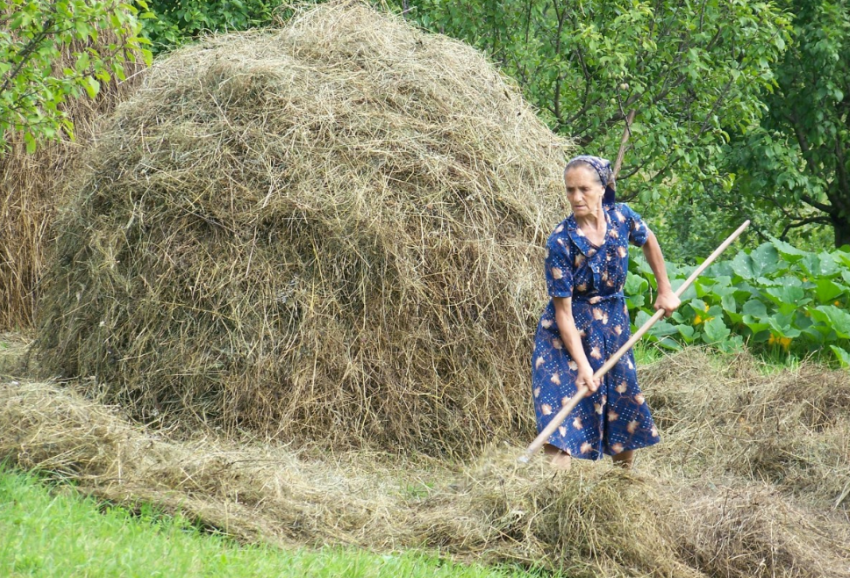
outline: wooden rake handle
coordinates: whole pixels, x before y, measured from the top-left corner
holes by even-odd
[[[534,454],[546,443],[549,438],[562,423],[588,391],[588,387],[582,387],[576,393],[561,409],[533,441],[518,459],[520,462],[527,463]],[[664,309],[660,309],[636,331],[626,343],[597,370],[593,375],[594,380],[602,378],[665,313]],[[679,298],[684,292],[709,265],[747,228],[751,221],[747,220],[714,251],[687,279],[674,293]]]

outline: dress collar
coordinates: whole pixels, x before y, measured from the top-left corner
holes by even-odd
[[[567,232],[575,246],[587,257],[592,257],[596,254],[601,251],[608,239],[610,231],[612,226],[609,211],[609,206],[603,204],[603,212],[605,216],[606,224],[606,232],[602,242],[598,247],[594,247],[578,226],[573,213],[567,218]]]

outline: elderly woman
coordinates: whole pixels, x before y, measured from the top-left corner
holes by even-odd
[[[566,402],[584,385],[590,390],[544,446],[544,451],[553,456],[552,466],[568,470],[571,458],[600,459],[608,453],[619,466],[631,467],[636,449],[658,443],[659,435],[638,384],[633,353],[629,350],[599,382],[593,378],[594,372],[630,338],[630,325],[623,290],[628,268],[628,242],[641,247],[656,277],[658,293],[654,309],[664,309],[668,317],[679,305],[679,300],[672,290],[658,241],[636,213],[626,205],[615,203],[615,184],[610,162],[599,157],[579,156],[568,162],[564,174],[567,197],[573,213],[558,225],[548,239],[545,272],[550,300],[538,324],[532,361],[532,384],[538,431],[542,430]]]

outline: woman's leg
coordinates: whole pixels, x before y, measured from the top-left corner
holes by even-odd
[[[571,456],[566,452],[550,444],[546,444],[542,447],[545,455],[552,456],[551,466],[557,469],[568,471],[571,466]]]

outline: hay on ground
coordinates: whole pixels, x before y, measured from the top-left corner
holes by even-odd
[[[539,121],[516,89],[475,49],[443,36],[423,33],[397,17],[377,12],[361,2],[329,3],[296,16],[284,29],[213,37],[156,62],[135,97],[121,105],[71,186],[79,193],[61,218],[59,247],[40,307],[39,347],[46,369],[54,375],[92,377],[90,392],[132,409],[134,417],[249,429],[283,439],[324,440],[338,448],[365,443],[431,452],[467,452],[496,438],[531,432],[533,424],[527,391],[529,339],[545,296],[540,270],[546,234],[565,213],[560,172],[567,145]]]
[[[826,371],[814,363],[803,363],[797,368],[778,371],[764,367],[748,354],[713,362],[704,353],[694,349],[663,360],[641,372],[642,383],[655,418],[664,435],[662,446],[645,454],[652,468],[663,469],[668,477],[733,478],[768,482],[819,509],[849,509],[850,504],[850,374],[846,371]]]
[[[766,443],[776,417],[765,411],[777,394],[824,383],[839,397],[850,379],[845,371],[827,371],[805,363],[797,370],[766,374],[746,355],[722,366],[704,354],[689,351],[666,359],[641,372],[664,417],[662,446],[640,452],[637,472],[625,474],[608,464],[577,462],[570,474],[552,472],[542,458],[518,468],[519,447],[490,446],[480,458],[464,463],[363,452],[341,452],[202,437],[180,442],[164,431],[142,430],[111,409],[50,383],[0,383],[0,424],[0,456],[22,467],[46,470],[74,479],[83,491],[128,505],[146,501],[184,513],[244,540],[286,545],[350,544],[381,551],[415,548],[435,549],[461,560],[517,562],[578,577],[610,577],[841,578],[850,570],[850,505],[825,494],[829,484],[815,483],[817,476],[833,467],[833,476],[847,481],[848,454],[807,454],[808,485],[790,485],[784,480],[800,478],[805,470],[795,461],[779,461],[773,471],[785,473],[765,480],[762,470],[731,466],[730,457],[745,446]],[[822,424],[822,444],[850,426],[850,412],[838,409]],[[729,433],[740,426],[735,416],[752,415],[749,425],[761,434],[735,442]],[[799,440],[812,434],[804,411],[784,433]],[[703,435],[695,435],[685,422],[695,421]]]

